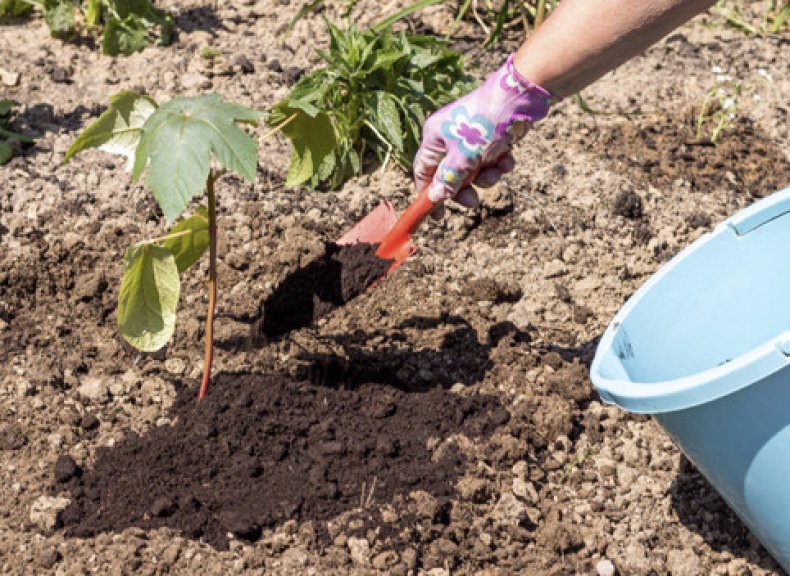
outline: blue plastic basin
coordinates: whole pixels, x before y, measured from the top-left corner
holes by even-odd
[[[681,252],[646,282],[619,311],[601,339],[591,369],[591,379],[603,399],[633,412],[653,414],[670,436],[784,569],[790,575],[790,188],[785,188],[731,217]]]

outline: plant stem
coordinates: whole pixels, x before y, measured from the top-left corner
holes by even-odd
[[[204,366],[202,379],[198,397],[199,402],[205,396],[211,377],[213,358],[213,338],[215,309],[217,289],[216,264],[217,242],[216,209],[216,202],[214,184],[220,175],[212,171],[207,181],[208,210],[209,220],[209,275],[208,284],[209,292],[208,309],[206,322]]]

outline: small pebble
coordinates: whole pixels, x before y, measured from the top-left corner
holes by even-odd
[[[596,572],[598,576],[614,576],[616,573],[616,569],[614,565],[611,560],[605,558],[598,561],[596,565]]]

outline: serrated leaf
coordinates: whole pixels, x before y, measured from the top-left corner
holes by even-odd
[[[297,117],[283,128],[283,133],[291,140],[292,146],[291,161],[287,175],[286,186],[296,186],[307,182],[316,174],[328,155],[332,153],[337,145],[334,129],[330,117],[324,113],[319,113],[314,118],[301,109],[291,110],[291,114],[296,113]]]
[[[142,50],[148,46],[148,35],[149,27],[143,19],[139,16],[132,14],[121,20],[112,16],[107,19],[102,37],[102,53],[113,56],[120,54],[128,55]]]
[[[156,351],[164,346],[171,337],[175,329],[177,305],[180,293],[180,281],[175,258],[168,249],[151,244],[138,244],[128,248],[124,256],[124,273],[121,285],[117,313],[117,322],[123,337],[137,349],[148,352]]]
[[[143,125],[147,119],[157,108],[156,102],[151,98],[129,91],[122,91],[110,98],[110,106],[94,123],[81,133],[69,148],[64,159],[65,163],[74,155],[88,148],[96,148],[111,153],[123,155],[128,159],[127,170],[131,170],[135,156],[135,152],[140,141]]]
[[[376,93],[376,125],[383,133],[393,147],[400,152],[403,148],[403,132],[398,107],[395,102],[393,96],[385,92],[380,91]]]
[[[401,51],[393,51],[383,52],[377,53],[369,71],[372,72],[382,68],[390,68],[396,62],[406,55]]]
[[[190,232],[165,241],[164,246],[174,255],[179,274],[196,263],[209,247],[210,241],[208,208],[201,204],[194,215],[181,221],[170,230],[169,236]]]
[[[235,122],[255,123],[260,116],[260,112],[237,105],[224,102],[219,94],[203,96],[176,98],[160,106],[145,122],[135,158],[132,175],[134,179],[138,179],[148,164],[146,183],[151,189],[168,221],[172,222],[181,214],[191,200],[203,191],[209,172],[211,154],[226,168],[236,172],[249,181],[254,181],[257,164],[257,142],[241,129]]]
[[[45,20],[51,31],[56,34],[64,34],[72,31],[74,26],[76,5],[72,2],[68,0],[64,1],[54,0],[45,0],[43,7]]]

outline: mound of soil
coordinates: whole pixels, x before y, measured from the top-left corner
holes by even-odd
[[[61,516],[67,534],[84,537],[134,526],[145,528],[171,527],[194,539],[202,539],[218,549],[228,548],[228,533],[245,540],[257,540],[264,529],[290,519],[322,521],[371,502],[391,502],[394,496],[417,490],[428,492],[441,503],[453,496],[455,482],[465,468],[463,455],[456,449],[429,450],[429,439],[443,440],[456,432],[471,437],[489,437],[496,427],[507,423],[511,415],[494,397],[480,395],[464,397],[439,387],[420,393],[408,393],[382,384],[365,384],[349,389],[323,387],[277,375],[221,374],[207,398],[197,404],[192,387],[181,390],[171,414],[176,424],[157,427],[144,436],[130,434],[114,447],[100,449],[94,469],[82,471],[65,455],[55,466],[56,491],[69,490],[73,501]]]
[[[253,339],[265,339],[279,336],[296,329],[305,327],[356,297],[386,273],[393,261],[379,258],[375,254],[379,245],[363,243],[342,246],[334,243],[327,243],[324,254],[286,277],[275,289],[269,298],[261,304],[260,315],[253,327]]]

